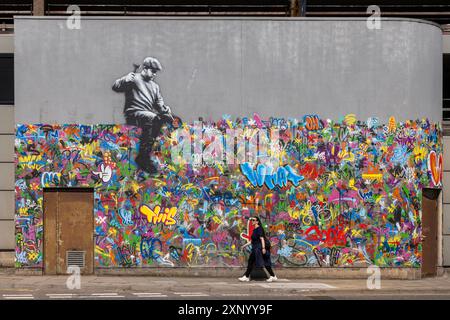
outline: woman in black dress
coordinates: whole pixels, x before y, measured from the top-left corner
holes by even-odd
[[[265,232],[260,221],[259,217],[251,217],[250,220],[254,227],[251,237],[251,242],[245,244],[242,249],[251,244],[252,248],[251,253],[249,257],[247,270],[243,276],[239,278],[239,280],[245,282],[250,280],[249,276],[254,266],[260,268],[265,267],[268,272],[269,272],[270,276],[266,281],[271,282],[278,280],[271,267],[270,252],[269,244],[266,239]]]

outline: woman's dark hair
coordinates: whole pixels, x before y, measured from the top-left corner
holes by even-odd
[[[262,223],[259,217],[255,216],[253,218],[257,220],[259,225],[262,229],[262,234],[264,238],[266,237],[264,227],[263,229]]]

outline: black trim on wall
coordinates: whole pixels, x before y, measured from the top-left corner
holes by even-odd
[[[10,53],[0,53],[0,80],[1,78],[0,85],[0,104],[9,105],[14,105],[14,54]]]
[[[94,192],[94,188],[90,187],[45,187],[44,186],[43,191],[48,192],[74,192],[72,191],[81,192],[88,192],[86,193]]]

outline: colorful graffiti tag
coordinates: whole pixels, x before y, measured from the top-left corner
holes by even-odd
[[[263,119],[256,117],[232,120],[227,116],[217,122],[204,123],[202,144],[207,148],[212,142],[211,129],[221,132],[225,141],[227,129],[242,129],[242,134],[265,128],[277,128],[279,132],[279,165],[277,169],[258,163],[224,164],[198,162],[194,165],[172,162],[171,146],[177,143],[166,126],[157,142],[153,157],[159,165],[159,173],[151,176],[137,169],[135,159],[139,145],[140,129],[132,126],[108,125],[17,125],[15,142],[16,156],[16,267],[43,267],[43,187],[90,187],[95,189],[94,219],[95,223],[95,263],[97,267],[222,266],[244,266],[247,253],[240,248],[249,239],[248,216],[259,215],[272,241],[272,259],[276,266],[294,267],[303,266],[339,267],[376,265],[381,266],[419,267],[421,263],[421,205],[422,187],[440,187],[442,171],[442,142],[440,125],[424,120],[397,122],[392,117],[385,126],[374,117],[363,123],[350,114],[339,121],[324,120],[310,114],[301,119]],[[183,124],[184,129],[193,133],[192,125]]]

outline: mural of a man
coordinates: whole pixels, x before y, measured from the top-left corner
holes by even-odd
[[[113,85],[112,89],[117,92],[125,92],[125,98],[124,115],[127,125],[133,125],[142,128],[142,133],[140,141],[139,153],[135,160],[139,168],[151,174],[156,173],[157,169],[150,156],[155,140],[160,133],[161,127],[166,123],[171,123],[174,119],[170,107],[165,105],[161,93],[159,86],[154,80],[157,72],[162,70],[162,66],[156,58],[150,57],[146,57],[141,65],[135,65],[135,70],[116,80]]]

